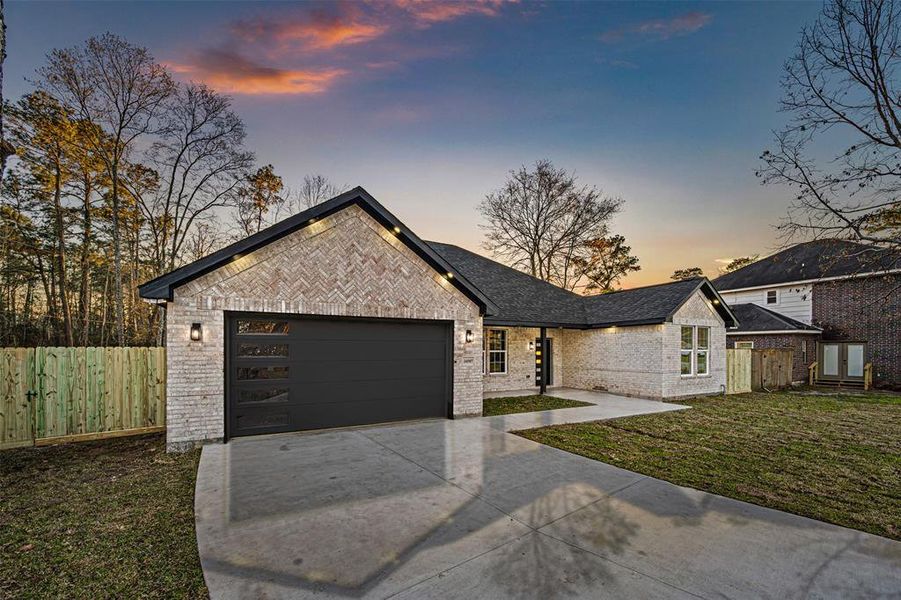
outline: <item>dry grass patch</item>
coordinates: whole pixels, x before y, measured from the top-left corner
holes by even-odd
[[[194,483],[200,451],[167,455],[164,451],[164,436],[154,435],[42,448],[28,448],[0,452],[0,598],[113,598],[158,597],[207,598],[207,594],[196,548],[193,506]]]
[[[493,416],[567,408],[591,406],[591,403],[560,398],[537,394],[525,396],[493,398],[486,398],[483,402],[483,416]]]
[[[805,395],[793,393],[754,394],[685,400],[693,409],[588,423],[553,426],[518,432],[523,437],[617,466],[682,485],[901,540],[901,396],[859,395]]]

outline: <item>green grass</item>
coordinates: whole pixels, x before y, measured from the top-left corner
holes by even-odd
[[[483,416],[491,416],[540,411],[565,408],[570,408],[586,406],[592,406],[590,403],[537,394],[527,396],[492,398],[486,398],[483,402]]]
[[[27,448],[0,452],[0,598],[131,598],[144,597],[207,598],[196,547],[193,508],[193,494],[199,451],[182,454],[165,454],[163,435],[153,435],[42,448]]]
[[[737,396],[692,399],[684,402],[694,407],[689,410],[595,422],[554,426],[516,432],[523,437],[620,467],[686,486],[901,540],[901,396],[804,395],[793,393],[757,393]]]

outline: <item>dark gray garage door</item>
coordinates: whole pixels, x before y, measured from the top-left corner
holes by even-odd
[[[269,314],[232,314],[226,317],[229,335],[227,365],[228,437],[267,433],[357,425],[418,418],[447,416],[450,393],[451,364],[450,324],[416,321],[298,318]]]

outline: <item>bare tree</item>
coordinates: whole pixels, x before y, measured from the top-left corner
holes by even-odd
[[[511,172],[503,187],[488,194],[478,208],[487,223],[481,227],[486,231],[485,247],[496,256],[534,276],[568,289],[573,289],[581,277],[578,266],[580,259],[584,259],[588,242],[606,235],[609,219],[621,208],[621,199],[604,196],[596,187],[579,184],[576,177],[565,170],[557,168],[548,160],[540,160],[531,171],[524,166]]]
[[[0,0],[0,182],[2,182],[3,175],[8,157],[14,154],[14,148],[6,140],[4,133],[4,118],[3,83],[3,66],[6,56],[6,21],[4,13],[4,5],[3,0]]]
[[[702,268],[698,267],[688,267],[690,268],[676,269],[670,278],[673,280],[681,280],[694,278],[699,277],[703,277],[704,275]]]
[[[817,22],[803,29],[796,54],[784,64],[782,110],[791,115],[788,125],[776,135],[775,148],[762,153],[763,167],[758,173],[764,183],[786,185],[793,189],[794,200],[780,229],[788,243],[794,238],[842,238],[868,243],[896,254],[901,246],[901,205],[897,199],[901,184],[901,89],[898,78],[901,56],[901,5],[888,0],[829,0]],[[841,139],[851,142],[833,148],[832,160],[818,161],[810,156],[809,146],[816,140],[819,154],[829,144],[842,144]]]
[[[195,224],[185,246],[185,258],[189,261],[195,261],[208,255],[215,251],[224,245],[225,238],[213,218],[201,221]]]
[[[97,128],[86,128],[87,132],[96,131],[103,136],[86,136],[84,140],[103,160],[110,178],[110,200],[112,215],[112,230],[117,344],[125,344],[125,330],[120,221],[120,170],[127,154],[141,137],[160,130],[162,126],[159,117],[165,102],[173,92],[173,83],[166,69],[156,62],[147,49],[133,45],[118,36],[108,33],[98,37],[90,38],[83,46],[52,51],[48,57],[48,64],[39,71],[39,86],[57,98],[61,104],[72,107],[77,116]]]
[[[296,208],[297,212],[311,208],[342,193],[348,189],[348,185],[334,185],[326,176],[319,174],[306,175],[300,188],[297,193]]]
[[[190,84],[178,86],[166,102],[163,117],[166,125],[160,140],[153,144],[148,154],[148,167],[132,164],[123,183],[137,200],[141,210],[147,220],[153,240],[152,250],[157,275],[177,267],[193,225],[217,208],[234,204],[238,190],[253,162],[253,154],[244,150],[245,129],[242,121],[230,108],[230,100],[203,85]]]

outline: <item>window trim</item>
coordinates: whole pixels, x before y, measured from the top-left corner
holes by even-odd
[[[754,341],[735,341],[734,344],[735,349],[754,349]],[[740,347],[739,344],[745,344],[745,345]]]
[[[694,364],[695,376],[710,376],[710,348],[711,344],[710,333],[711,328],[708,326],[694,326],[695,334],[695,357]],[[707,341],[706,348],[701,348],[699,342],[700,336],[699,334],[702,329],[706,330],[707,334]],[[702,353],[705,357],[705,370],[702,374],[699,370],[698,366],[699,364],[698,358]]]
[[[773,305],[778,306],[780,303],[780,292],[778,288],[769,289],[765,290],[764,299],[764,305],[767,306]],[[769,300],[769,295],[772,291],[775,295],[775,301],[771,303]]]
[[[679,358],[680,378],[709,377],[710,375],[711,335],[712,327],[705,325],[680,325],[679,350]],[[689,328],[692,332],[692,341],[691,348],[682,349],[682,333],[684,328]],[[700,329],[707,329],[707,348],[699,348],[699,337],[698,333]],[[682,357],[687,355],[690,356],[690,373],[682,373]],[[706,369],[703,373],[698,371],[698,356],[703,353],[706,357]]]
[[[508,351],[509,345],[508,334],[508,330],[503,328],[487,328],[484,338],[483,353],[484,355],[483,372],[490,376],[507,375],[509,370],[509,356]],[[489,350],[489,343],[492,332],[499,332],[503,333],[503,350]],[[503,371],[499,371],[493,372],[490,370],[491,366],[491,353],[503,353]]]
[[[680,331],[679,344],[680,348],[679,359],[680,377],[694,377],[695,366],[694,351],[696,346],[695,331],[695,327],[691,325],[680,325]],[[687,349],[682,347],[682,340],[683,330],[687,328],[690,329],[692,333],[691,338],[691,347]],[[690,369],[688,373],[682,373],[682,357],[686,355],[690,356]]]

